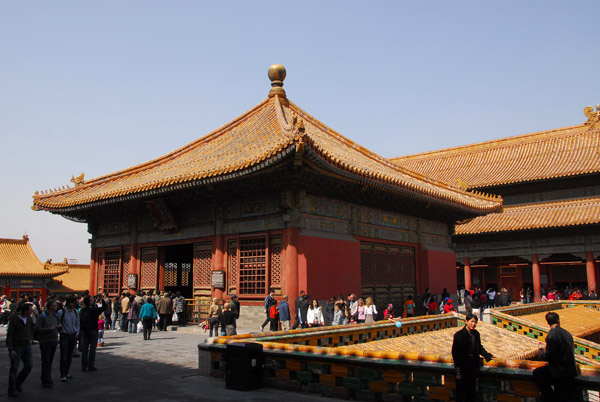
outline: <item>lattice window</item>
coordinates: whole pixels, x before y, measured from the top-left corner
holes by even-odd
[[[274,286],[281,286],[281,273],[282,265],[281,261],[282,241],[282,237],[272,237],[270,244],[270,263],[271,285]]]
[[[127,288],[128,280],[128,276],[130,272],[130,251],[129,249],[125,249],[123,250],[122,261],[122,279],[121,284],[122,288]]]
[[[177,285],[177,265],[179,264],[172,262],[166,262],[164,268],[164,286],[167,287],[176,287]]]
[[[141,271],[140,269],[141,276],[140,283],[141,283],[140,287],[146,289],[151,289],[156,288],[157,280],[157,248],[148,248],[146,249],[142,249],[141,258]]]
[[[210,243],[206,244],[196,244],[194,251],[194,287],[211,287],[211,263],[212,253],[211,249],[212,245]]]
[[[402,252],[402,281],[404,286],[416,286],[416,271],[414,254],[412,252],[406,252],[409,250]]]
[[[190,278],[192,270],[192,264],[190,263],[182,263],[181,266],[181,286],[189,286],[191,281],[190,282]]]
[[[361,280],[362,286],[381,285],[391,285],[416,286],[416,267],[415,262],[414,249],[409,247],[398,247],[361,243]]]
[[[120,265],[120,251],[112,251],[110,252],[106,252],[104,256],[103,267],[103,291],[109,293],[109,295],[114,295],[119,293]]]
[[[374,270],[374,260],[372,251],[368,250],[361,250],[361,279],[362,285],[369,285],[373,284]]]
[[[402,262],[401,255],[397,253],[390,253],[389,256],[389,264],[388,279],[390,284],[394,285],[398,285],[402,283]]]
[[[238,285],[238,263],[237,246],[237,242],[233,240],[229,242],[228,253],[228,264],[230,280],[230,286],[234,286],[234,287]]]
[[[240,239],[239,256],[239,294],[266,294],[266,238],[254,238],[252,239]]]
[[[374,280],[374,284],[379,285],[388,285],[387,277],[388,263],[387,253],[377,252],[375,255]]]

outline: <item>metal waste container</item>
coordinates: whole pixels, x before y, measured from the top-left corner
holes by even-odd
[[[263,366],[263,349],[262,344],[254,343],[231,343],[227,345],[225,360],[226,360],[226,388],[237,390],[250,390],[260,388],[262,384]]]

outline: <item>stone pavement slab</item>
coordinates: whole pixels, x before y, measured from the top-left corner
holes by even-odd
[[[198,363],[197,344],[205,341],[208,336],[189,327],[178,331],[153,332],[151,341],[144,341],[141,334],[130,334],[109,331],[105,335],[105,346],[98,348],[96,362],[97,372],[82,372],[80,358],[74,358],[71,369],[72,379],[65,383],[59,382],[59,353],[58,348],[53,365],[53,373],[54,387],[50,389],[43,388],[40,379],[40,361],[39,345],[33,345],[34,367],[25,384],[23,392],[19,398],[7,398],[8,371],[10,364],[5,343],[5,329],[0,327],[0,376],[0,400],[18,400],[30,402],[54,402],[77,401],[115,402],[132,401],[157,402],[190,401],[242,401],[273,402],[288,401],[292,402],[331,401],[331,399],[312,394],[297,393],[268,388],[250,391],[238,391],[225,389],[225,380],[199,376],[197,372]]]

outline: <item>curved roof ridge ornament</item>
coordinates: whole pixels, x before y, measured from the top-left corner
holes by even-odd
[[[583,124],[588,125],[589,125],[593,128],[600,125],[600,104],[597,104],[595,112],[593,107],[589,106],[585,107],[583,111],[585,116],[589,119]]]

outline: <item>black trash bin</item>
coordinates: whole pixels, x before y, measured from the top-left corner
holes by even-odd
[[[263,362],[263,349],[262,344],[254,343],[231,343],[227,344],[226,355],[226,388],[237,390],[250,390],[262,387]]]

